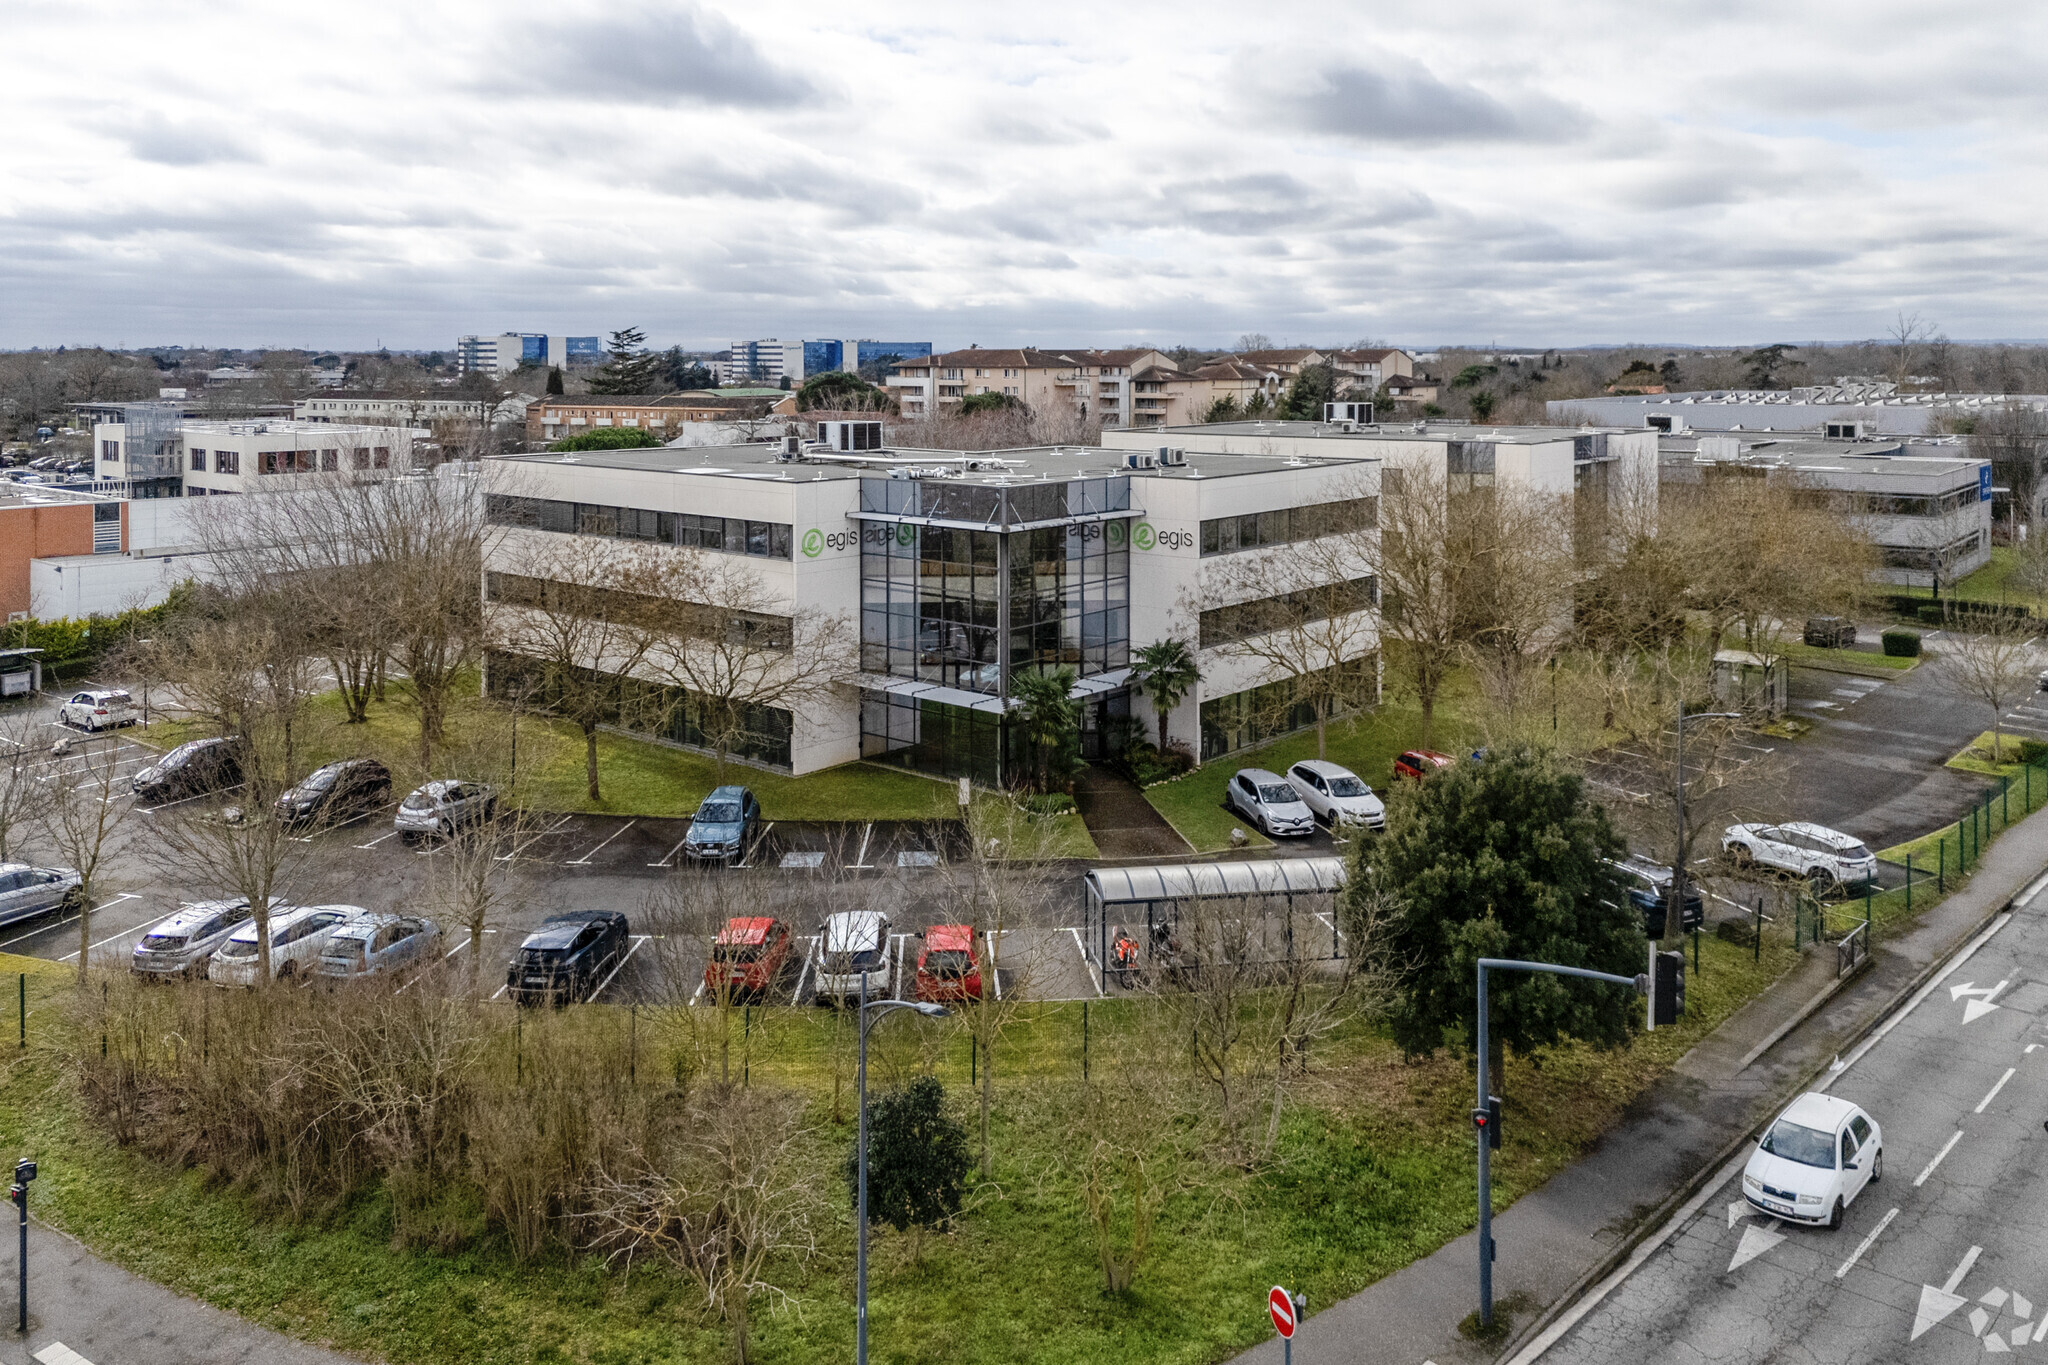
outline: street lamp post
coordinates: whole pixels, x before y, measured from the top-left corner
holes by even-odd
[[[936,1004],[891,999],[870,1002],[867,997],[867,975],[861,970],[859,988],[857,1098],[858,1109],[857,1140],[857,1278],[856,1365],[868,1365],[867,1299],[868,1187],[867,1095],[866,1084],[868,1035],[873,1022],[895,1009],[908,1009],[930,1017],[943,1017],[948,1012]]]
[[[1486,1115],[1491,1123],[1489,1052],[1489,1012],[1487,974],[1490,969],[1579,977],[1629,987],[1644,995],[1651,987],[1647,976],[1628,977],[1562,965],[1503,959],[1482,958],[1477,961],[1477,1104],[1473,1116]],[[1480,1328],[1491,1328],[1493,1308],[1490,1164],[1490,1134],[1482,1128],[1478,1133],[1478,1183]]]
[[[1684,890],[1686,871],[1686,838],[1684,792],[1683,747],[1684,726],[1689,720],[1710,719],[1741,719],[1741,712],[1687,714],[1682,692],[1678,701],[1678,715],[1676,731],[1676,753],[1675,794],[1677,843],[1675,851],[1671,892],[1675,909],[1667,915],[1667,928],[1675,921],[1678,932],[1683,933]]]

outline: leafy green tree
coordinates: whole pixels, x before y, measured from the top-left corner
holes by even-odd
[[[1157,714],[1159,727],[1159,748],[1162,754],[1167,750],[1169,715],[1192,691],[1201,676],[1195,653],[1184,640],[1168,638],[1144,646],[1135,652],[1134,662],[1143,692],[1152,703]]]
[[[707,366],[686,356],[678,345],[661,356],[661,374],[663,379],[676,390],[687,391],[717,388],[717,378]]]
[[[987,392],[965,396],[957,409],[963,415],[970,415],[975,413],[1020,408],[1025,405],[1015,396],[996,392]]]
[[[546,383],[545,393],[550,396],[560,396],[565,394],[565,389],[563,373],[559,366],[550,367]]]
[[[1049,790],[1076,766],[1082,707],[1070,695],[1077,676],[1073,667],[1062,667],[1054,672],[1021,672],[1012,679],[1011,695],[1031,753],[1034,780],[1042,790]]]
[[[1785,387],[1780,371],[1797,362],[1789,361],[1786,353],[1799,349],[1793,345],[1780,343],[1762,347],[1742,357],[1745,369],[1745,384],[1752,389],[1776,389]]]
[[[1450,388],[1459,389],[1475,387],[1485,379],[1498,374],[1498,365],[1475,363],[1464,367],[1450,380]]]
[[[1238,420],[1244,413],[1236,396],[1227,394],[1215,398],[1204,413],[1202,420],[1208,423],[1228,422]]]
[[[1322,420],[1326,403],[1335,400],[1338,390],[1338,377],[1334,368],[1326,362],[1304,365],[1293,379],[1281,403],[1281,418],[1297,420]]]
[[[1396,906],[1389,954],[1407,970],[1390,1017],[1395,1040],[1410,1054],[1431,1054],[1457,1029],[1470,1041],[1476,1029],[1475,962],[1482,957],[1534,960],[1633,976],[1644,968],[1644,931],[1612,864],[1626,849],[1604,810],[1589,799],[1583,777],[1538,750],[1518,745],[1441,771],[1390,800],[1387,831],[1357,863],[1345,912],[1357,919],[1381,896]],[[1609,1047],[1625,1040],[1635,1017],[1635,997],[1619,988],[1534,974],[1501,973],[1490,980],[1490,1033],[1495,1042],[1523,1052],[1574,1038]]]
[[[638,327],[612,332],[608,346],[608,361],[592,376],[589,392],[600,395],[633,395],[653,392],[660,386],[663,358],[645,349],[645,335]]]
[[[966,1126],[946,1112],[944,1087],[934,1076],[915,1077],[907,1086],[871,1101],[868,1128],[868,1212],[870,1225],[885,1224],[900,1232],[941,1228],[960,1211],[965,1178],[973,1165]],[[858,1203],[857,1149],[848,1156],[845,1171],[852,1202]]]
[[[1483,422],[1489,420],[1495,408],[1497,400],[1493,393],[1483,390],[1474,393],[1471,397],[1469,404],[1473,416],[1476,421]]]
[[[596,427],[578,433],[552,444],[550,450],[566,452],[637,448],[659,446],[664,443],[659,436],[643,428],[619,427]]]
[[[885,392],[853,373],[844,371],[830,371],[808,378],[797,390],[796,405],[801,412],[819,409],[850,411],[886,411],[893,408],[893,402]]]

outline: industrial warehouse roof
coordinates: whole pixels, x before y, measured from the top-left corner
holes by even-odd
[[[1145,428],[1169,438],[1190,438],[1205,435],[1311,437],[1339,440],[1485,441],[1503,444],[1539,444],[1568,440],[1575,436],[1597,432],[1609,434],[1639,434],[1647,428],[1540,426],[1496,426],[1468,423],[1423,422],[1389,422],[1367,425],[1288,420],[1242,421]]]
[[[1345,861],[1339,856],[1249,861],[1159,865],[1122,868],[1101,868],[1090,871],[1084,878],[1092,895],[1104,905],[1214,897],[1337,892],[1346,882]]]

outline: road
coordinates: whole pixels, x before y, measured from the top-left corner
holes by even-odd
[[[1856,1198],[1839,1232],[1788,1225],[1750,1212],[1741,1200],[1740,1155],[1665,1229],[1663,1241],[1539,1355],[1524,1351],[1516,1365],[1620,1365],[1649,1360],[1679,1365],[1793,1361],[1816,1365],[1973,1360],[1996,1354],[2048,1356],[2048,1132],[2048,900],[2038,881],[2013,914],[1999,923],[1819,1087],[1863,1105],[1883,1129],[1883,1178]]]

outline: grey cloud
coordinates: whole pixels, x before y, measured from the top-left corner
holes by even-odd
[[[819,102],[824,92],[810,80],[771,61],[749,36],[722,16],[684,2],[623,5],[586,22],[548,21],[519,31],[508,42],[508,54],[523,74],[514,89],[592,101],[622,101],[662,105],[688,104],[769,109]]]
[[[141,160],[171,166],[193,166],[225,162],[249,162],[259,159],[241,140],[227,133],[187,123],[174,123],[159,114],[152,114],[115,134],[127,142],[134,156]]]
[[[1419,63],[1387,58],[1371,67],[1355,63],[1329,65],[1311,78],[1307,88],[1281,94],[1277,100],[1308,130],[1359,141],[1426,144],[1453,142],[1551,142],[1576,136],[1588,126],[1585,114],[1547,96],[1525,95],[1510,103],[1467,83],[1442,80]]]
[[[792,158],[774,163],[735,165],[708,157],[699,157],[680,162],[661,171],[649,183],[663,193],[686,199],[713,194],[757,202],[785,202],[817,206],[831,211],[839,223],[881,223],[900,220],[923,206],[924,196],[913,189],[885,179],[847,170],[814,158]]]

